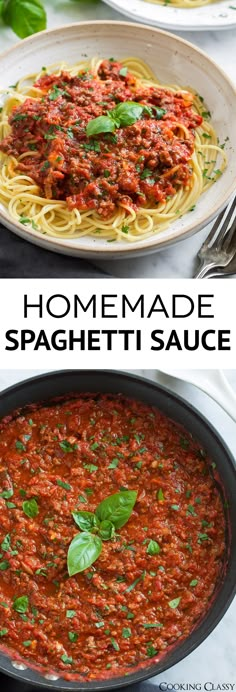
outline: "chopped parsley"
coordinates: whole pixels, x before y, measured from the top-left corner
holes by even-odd
[[[205,533],[199,533],[198,536],[198,544],[200,544],[205,541],[208,540],[209,540],[209,536]]]
[[[61,487],[66,490],[71,490],[71,486],[70,484],[63,481],[59,479],[57,479],[57,485]]]
[[[120,69],[119,74],[120,76],[125,77],[126,77],[128,70],[128,68],[126,67],[124,67]]]
[[[120,649],[120,648],[116,640],[112,637],[111,638],[111,643],[115,651],[119,651]]]
[[[74,610],[68,609],[66,612],[66,617],[68,618],[72,618],[76,615],[76,611]]]
[[[99,443],[96,442],[94,443],[90,446],[91,451],[95,451],[99,446]]]
[[[98,470],[98,466],[97,466],[93,464],[83,464],[84,468],[88,470],[91,473],[96,472]]]
[[[61,656],[61,660],[66,664],[71,665],[73,662],[73,658],[70,656],[66,656],[68,655],[64,654]]]
[[[175,609],[179,606],[181,599],[181,597],[178,597],[170,601],[169,602],[168,604],[171,609]]]
[[[3,571],[7,570],[10,566],[9,562],[6,560],[4,560],[0,562],[0,570]]]
[[[150,643],[147,645],[147,649],[146,649],[148,657],[150,657],[150,658],[154,656],[158,653],[157,649],[151,644],[153,643]]]
[[[73,644],[74,643],[76,642],[78,638],[78,634],[74,632],[70,631],[68,633],[69,642],[70,640]]]
[[[17,440],[15,443],[15,448],[20,451],[26,451],[26,447],[25,446],[21,441]]]
[[[110,464],[109,463],[108,469],[116,469],[119,463],[119,459],[117,458],[113,458]]]
[[[62,450],[66,453],[70,453],[75,451],[78,447],[78,445],[76,444],[71,444],[68,440],[64,439],[66,440],[62,440],[59,444]]]
[[[3,540],[1,544],[1,550],[4,552],[8,552],[10,550],[11,546],[11,539],[10,534],[7,534]]]

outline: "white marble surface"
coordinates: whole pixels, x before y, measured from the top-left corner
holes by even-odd
[[[160,278],[179,277],[192,277],[198,250],[209,231],[209,226],[195,236],[179,243],[164,251],[149,256],[129,260],[109,262],[109,268],[106,261],[97,263],[102,268],[109,271],[115,277],[156,277]],[[65,0],[45,0],[48,16],[48,27],[51,28],[63,24],[78,21],[97,19],[112,19],[117,20],[126,18],[98,0],[93,2],[84,0],[77,1]],[[183,32],[179,34],[205,51],[220,65],[232,80],[236,83],[236,30],[212,32]],[[7,28],[0,24],[0,52],[16,43],[16,36]]]
[[[219,689],[217,685],[225,683],[234,685],[230,692],[235,692],[236,686],[235,629],[236,625],[236,598],[217,627],[204,643],[184,660],[172,668],[142,685],[143,692],[152,692],[154,684],[158,686],[161,682],[176,684],[189,684],[200,683],[204,691],[204,683],[211,682],[215,685],[212,691]],[[236,425],[222,409],[205,394],[191,385],[186,384],[178,380],[174,380],[152,370],[132,371],[133,372],[167,385],[171,389],[182,396],[203,413],[216,428],[224,438],[229,448],[236,458]],[[14,383],[43,372],[38,370],[0,370],[0,391]],[[236,392],[236,370],[232,371],[228,370],[224,372]]]

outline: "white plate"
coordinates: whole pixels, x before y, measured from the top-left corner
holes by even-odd
[[[105,3],[133,20],[145,23],[165,29],[188,31],[203,31],[229,29],[236,27],[236,0],[222,0],[205,6],[194,8],[180,8],[155,4],[141,0],[103,0]]]
[[[12,220],[4,207],[0,208],[0,221],[21,237],[46,249],[71,255],[99,259],[116,259],[149,254],[194,234],[212,220],[226,204],[236,189],[236,131],[235,124],[236,102],[236,90],[221,69],[201,51],[194,46],[173,35],[145,26],[126,22],[96,21],[70,25],[37,34],[17,44],[0,56],[0,83],[3,88],[14,83],[24,76],[58,60],[65,60],[72,64],[76,62],[85,54],[91,56],[124,58],[127,54],[139,57],[151,66],[159,79],[165,83],[177,83],[182,86],[191,86],[203,96],[212,115],[212,122],[222,143],[228,136],[227,147],[228,165],[224,173],[208,191],[201,196],[194,210],[171,224],[169,228],[146,239],[130,244],[124,241],[109,243],[103,239],[88,237],[69,239],[52,238]]]

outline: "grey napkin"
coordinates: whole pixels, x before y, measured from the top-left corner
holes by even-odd
[[[106,278],[110,273],[97,267],[91,262],[85,260],[47,251],[37,246],[23,240],[0,224],[0,278]]]

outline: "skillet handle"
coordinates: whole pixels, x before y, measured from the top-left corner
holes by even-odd
[[[199,383],[199,387],[204,391],[221,406],[230,417],[236,422],[236,395],[227,380],[225,376],[221,370],[213,370],[208,372],[208,377],[205,386],[203,381]]]

